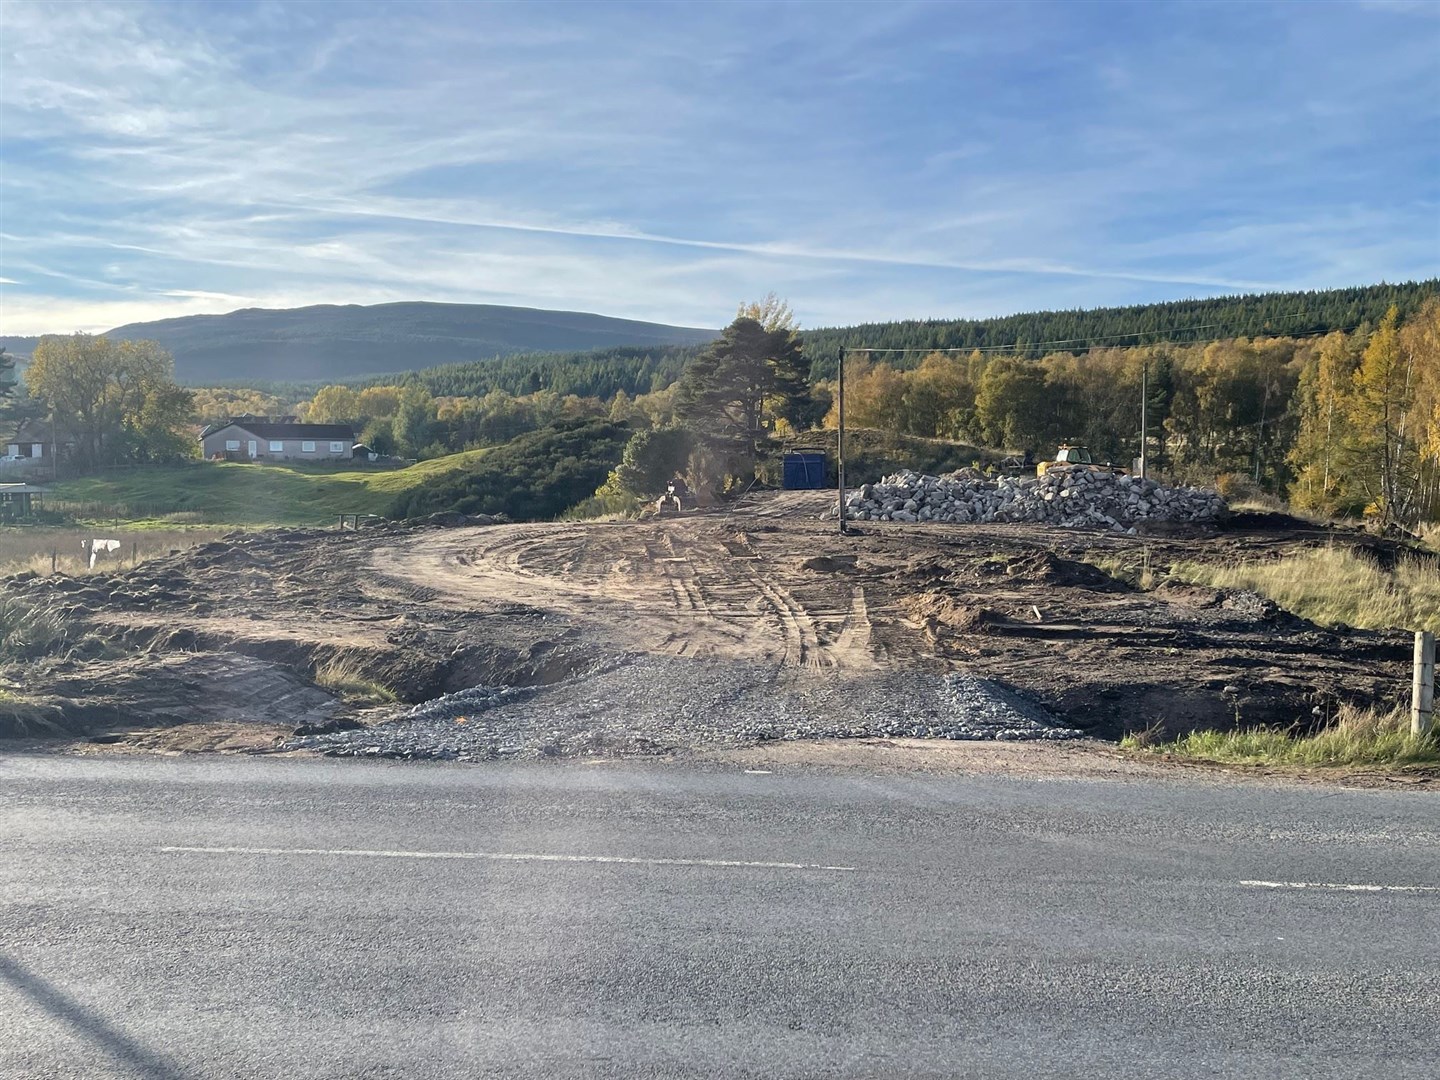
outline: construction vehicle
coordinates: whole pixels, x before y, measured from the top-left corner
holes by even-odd
[[[679,513],[697,508],[697,501],[690,491],[683,477],[677,474],[667,485],[666,491],[657,501],[655,505],[656,513],[660,516]]]
[[[1087,446],[1075,444],[1060,444],[1054,460],[1040,462],[1036,468],[1036,476],[1042,477],[1052,470],[1081,470],[1125,475],[1129,471],[1122,467],[1109,462],[1101,463],[1095,462]]]

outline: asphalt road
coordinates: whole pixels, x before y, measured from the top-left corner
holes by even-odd
[[[1440,1059],[1440,804],[1434,795],[1182,781],[1120,782],[703,771],[663,765],[491,767],[294,760],[91,758],[0,756],[0,1076],[9,1077],[1013,1077],[1434,1077]]]

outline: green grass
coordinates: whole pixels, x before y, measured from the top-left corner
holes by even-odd
[[[173,527],[177,524],[251,526],[326,524],[342,514],[383,514],[397,496],[449,472],[467,468],[488,451],[472,450],[397,469],[354,468],[340,469],[305,464],[283,465],[209,462],[172,466],[135,467],[57,483],[46,501],[47,507],[70,513],[79,521],[112,522],[117,518],[133,527]]]
[[[1276,728],[1255,728],[1228,732],[1196,731],[1170,742],[1156,742],[1146,733],[1128,735],[1120,742],[1123,749],[1142,752],[1163,752],[1195,761],[1227,764],[1308,767],[1395,766],[1440,764],[1440,739],[1433,733],[1422,737],[1411,733],[1408,711],[1398,708],[1387,711],[1343,707],[1331,725],[1313,734],[1298,735]]]

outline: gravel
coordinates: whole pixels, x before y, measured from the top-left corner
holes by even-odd
[[[628,656],[579,676],[546,687],[475,687],[421,704],[399,719],[369,728],[296,738],[290,745],[330,755],[475,760],[668,754],[707,747],[746,746],[769,741],[836,738],[911,737],[958,740],[1055,740],[1080,736],[1036,704],[991,681],[962,674],[903,671],[832,676],[741,661],[676,658],[645,654]]]

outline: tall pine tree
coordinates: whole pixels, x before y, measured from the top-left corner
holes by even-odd
[[[763,439],[776,418],[790,419],[805,404],[808,389],[801,345],[794,331],[783,325],[769,331],[755,318],[743,314],[726,327],[718,338],[688,365],[676,390],[676,414],[689,425],[707,433],[749,439],[753,445]]]

